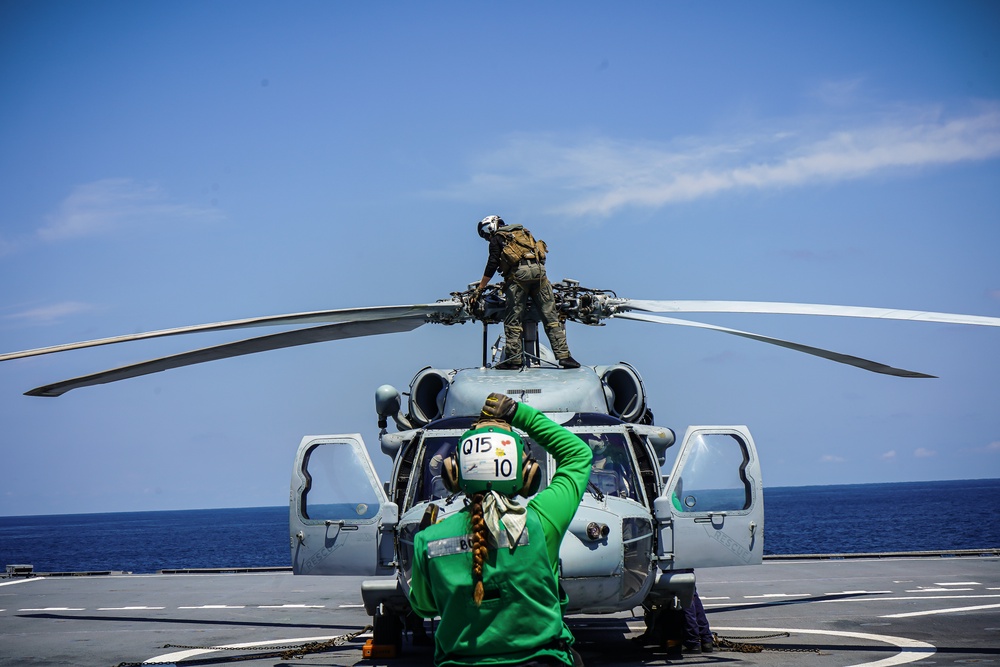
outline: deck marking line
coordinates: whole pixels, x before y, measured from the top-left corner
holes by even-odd
[[[860,639],[890,644],[900,649],[899,653],[893,656],[871,662],[853,664],[845,667],[890,667],[915,662],[933,655],[936,651],[936,647],[928,643],[903,637],[888,635],[841,631],[792,628],[728,627],[713,627],[714,631],[780,632],[827,635]]]
[[[284,639],[221,645],[212,648],[198,649],[189,649],[161,655],[147,659],[142,663],[164,663],[177,662],[193,656],[211,653],[223,649],[262,648],[272,645],[299,644],[301,643],[326,641],[343,635],[324,636]]]
[[[799,594],[773,593],[771,594],[754,595],[750,595],[742,596],[746,599],[773,598],[802,597],[808,597],[812,595],[807,593]]]
[[[23,612],[42,612],[65,611],[85,611],[85,608],[52,607],[46,608],[27,608],[17,610]]]
[[[919,588],[921,589],[906,590],[903,592],[910,593],[918,593],[941,592],[971,591],[974,589],[970,588]]]
[[[200,606],[182,606],[177,608],[186,610],[197,609],[205,609],[209,610],[224,609],[244,609],[246,606],[210,605],[204,605]]]
[[[935,583],[934,586],[972,586],[983,585],[979,582],[949,582]]]
[[[868,601],[890,601],[913,600],[931,600],[964,599],[996,598],[1000,595],[986,594],[975,594],[973,595],[936,595],[889,597],[877,598],[863,598],[855,600],[833,600],[830,602],[848,602],[853,601],[857,602]]]
[[[998,598],[1000,595],[984,594],[975,595],[936,595],[889,597],[865,597],[795,601],[780,599],[774,599],[766,603],[775,605],[798,604],[804,602],[809,604],[832,603],[860,603],[894,601],[933,600],[964,599]],[[734,607],[758,605],[762,602],[731,602],[729,603],[709,603],[704,605],[706,609],[717,607]]]
[[[993,604],[991,605],[980,605],[967,607],[940,609],[916,612],[912,612],[888,615],[880,616],[883,618],[902,618],[961,612],[1000,608],[1000,604]]]
[[[147,610],[162,610],[166,608],[159,606],[126,606],[124,607],[112,607],[98,608],[97,611],[124,611]]]
[[[45,577],[31,577],[31,578],[15,580],[4,582],[0,582],[0,586],[5,586],[19,584],[34,581],[40,581],[45,579]]]
[[[311,609],[313,608],[318,609],[325,608],[325,605],[290,604],[285,604],[281,605],[262,605],[257,608],[264,609]]]
[[[342,604],[344,605],[340,605],[337,607],[343,609],[354,608],[362,608],[365,606],[362,604]]]

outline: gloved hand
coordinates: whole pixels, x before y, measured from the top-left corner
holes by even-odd
[[[498,420],[510,424],[517,410],[517,402],[504,394],[493,392],[487,398],[481,412],[481,419],[486,420]]]

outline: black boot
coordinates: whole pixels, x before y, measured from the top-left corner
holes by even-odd
[[[571,356],[567,357],[559,360],[559,365],[563,368],[571,369],[580,368],[580,363]]]

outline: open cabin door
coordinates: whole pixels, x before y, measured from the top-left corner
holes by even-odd
[[[654,503],[659,538],[660,568],[666,570],[761,564],[763,552],[763,490],[757,453],[748,429],[744,426],[706,427],[689,427],[663,493]]]
[[[292,476],[290,500],[290,529],[292,565],[295,574],[327,575],[392,575],[394,571],[394,534],[398,519],[398,507],[388,501],[360,434],[306,437],[299,444]]]

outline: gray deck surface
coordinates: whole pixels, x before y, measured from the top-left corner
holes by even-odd
[[[661,651],[639,648],[630,640],[644,629],[640,610],[609,616],[574,616],[569,620],[587,665],[808,665],[812,667],[1000,664],[1000,558],[989,556],[831,560],[767,561],[762,566],[698,570],[698,588],[714,632],[735,641],[748,636],[768,635],[748,642],[766,647],[762,653],[744,653],[724,649],[668,662]],[[405,644],[402,658],[364,661],[361,650],[366,634],[338,648],[296,659],[273,656],[245,660],[255,652],[175,648],[254,643],[264,652],[277,645],[333,637],[360,630],[370,622],[360,603],[359,578],[299,577],[283,573],[137,575],[0,579],[0,666],[47,665],[116,665],[143,661],[191,664],[294,665],[305,667],[339,665],[432,665],[431,649]]]

